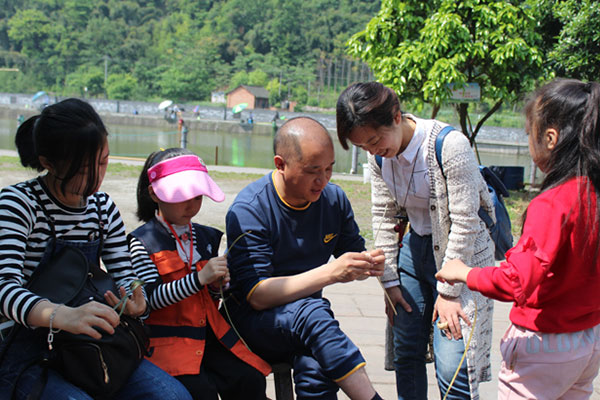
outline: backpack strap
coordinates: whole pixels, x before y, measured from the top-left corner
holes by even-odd
[[[435,146],[436,157],[437,161],[442,173],[445,177],[442,164],[442,152],[443,144],[445,137],[452,131],[456,129],[449,125],[440,130],[440,131],[436,137]]]
[[[445,179],[446,177],[443,169],[442,162],[442,152],[443,144],[444,140],[449,132],[450,132],[456,129],[449,125],[441,130],[438,134],[436,138],[435,145],[436,158],[441,171]],[[486,226],[490,229],[494,226],[493,220],[487,212],[481,206],[478,211],[478,215],[484,222]],[[480,166],[480,172],[482,172]]]
[[[378,155],[375,155],[375,159],[376,163],[379,167],[381,170],[382,168],[383,159],[382,156]]]

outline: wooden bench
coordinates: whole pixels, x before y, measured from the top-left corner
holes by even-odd
[[[274,378],[276,400],[294,400],[293,388],[292,373],[292,368],[290,364],[284,363],[278,363],[271,365]]]

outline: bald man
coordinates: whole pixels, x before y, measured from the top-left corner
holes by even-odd
[[[322,289],[327,285],[382,275],[384,258],[381,250],[366,252],[350,203],[341,188],[329,182],[335,160],[333,144],[328,132],[319,122],[307,117],[289,119],[279,130],[274,137],[275,170],[249,185],[239,193],[227,213],[226,228],[229,245],[245,233],[230,251],[228,261],[231,277],[231,295],[226,304],[235,326],[253,351],[272,363],[286,361],[293,365],[297,399],[336,399],[339,387],[352,399],[379,399],[364,369],[365,361],[359,350],[341,330],[331,311],[329,301],[322,297]]]

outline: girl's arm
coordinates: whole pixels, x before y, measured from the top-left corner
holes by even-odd
[[[152,309],[160,309],[177,303],[199,292],[203,287],[197,273],[191,273],[178,280],[167,283],[163,283],[156,267],[143,244],[137,239],[129,234],[129,246],[133,267],[136,273],[146,284],[146,290],[149,297],[149,304]]]

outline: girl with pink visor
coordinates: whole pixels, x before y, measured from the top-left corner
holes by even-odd
[[[184,148],[172,148],[150,154],[144,166],[137,187],[138,218],[145,223],[128,235],[133,266],[139,278],[145,281],[151,311],[146,323],[150,329],[152,355],[148,359],[175,377],[185,386],[195,399],[260,399],[265,400],[266,377],[270,372],[270,365],[248,350],[219,311],[219,295],[229,281],[226,255],[219,256],[218,251],[223,233],[217,229],[191,222],[200,210],[204,195],[219,203],[224,200],[224,193],[208,174],[207,168],[198,156]]]

